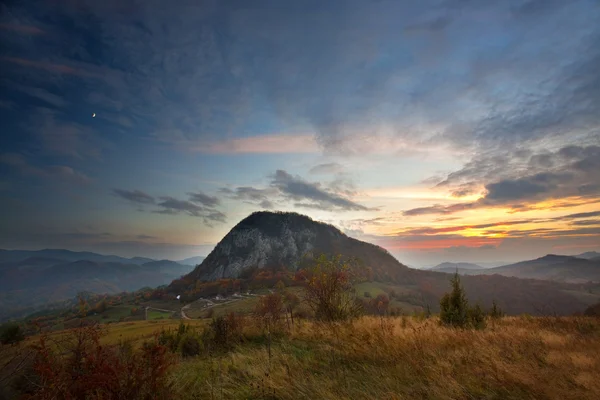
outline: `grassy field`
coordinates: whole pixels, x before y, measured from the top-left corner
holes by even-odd
[[[600,321],[580,318],[506,318],[482,331],[456,330],[439,326],[435,319],[421,320],[410,317],[388,318],[363,317],[352,324],[334,328],[305,321],[282,338],[274,341],[269,359],[266,343],[255,338],[224,356],[213,358],[197,358],[180,363],[173,372],[174,389],[181,399],[204,398],[245,399],[271,398],[276,399],[561,399],[596,399],[600,397]]]
[[[180,359],[169,374],[174,398],[181,399],[499,399],[598,399],[600,393],[600,319],[578,317],[505,317],[495,322],[489,321],[486,329],[480,331],[453,329],[440,326],[436,318],[396,317],[382,318],[365,316],[351,323],[336,325],[327,325],[300,319],[292,328],[273,335],[269,353],[265,332],[250,318],[246,318],[243,330],[243,340],[228,352]],[[130,339],[137,346],[164,329],[175,329],[180,321],[170,320],[114,323],[108,325],[102,343],[109,345]],[[0,363],[9,353],[25,349],[36,341],[34,336],[18,346],[3,346]],[[199,332],[207,326],[208,320],[185,321]],[[50,335],[64,335],[62,331]]]
[[[179,314],[176,312],[166,312],[153,309],[149,309],[147,312],[147,319],[150,320],[157,320],[168,319],[172,317],[173,316]]]
[[[96,314],[92,312],[88,314],[86,318],[90,320],[96,321],[102,323],[114,322],[118,322],[122,318],[126,318],[131,316],[131,311],[134,306],[130,305],[122,305],[110,307],[105,311],[101,314]]]

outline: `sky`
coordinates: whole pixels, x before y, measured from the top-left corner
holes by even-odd
[[[405,264],[422,267],[445,261],[510,262],[552,254],[573,254],[600,250],[600,3],[596,0],[421,0],[273,1],[46,0],[2,2],[0,10],[0,249],[64,248],[130,256],[178,259],[207,254],[234,225],[255,210],[295,211],[332,224],[353,237],[383,246]]]

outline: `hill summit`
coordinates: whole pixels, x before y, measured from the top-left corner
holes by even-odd
[[[301,214],[289,212],[271,212],[262,211],[253,213],[238,223],[218,244],[196,269],[188,275],[198,280],[214,280],[224,278],[236,278],[243,276],[245,272],[257,268],[285,268],[295,270],[300,269],[303,259],[321,254],[335,255],[342,254],[346,257],[358,257],[377,273],[393,275],[408,269],[383,248],[348,237],[334,226],[313,220],[309,217]]]

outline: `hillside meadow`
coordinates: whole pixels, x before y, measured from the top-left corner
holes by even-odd
[[[441,326],[437,317],[386,317],[364,316],[351,322],[328,324],[302,319],[266,328],[259,320],[249,317],[239,317],[239,335],[226,349],[207,351],[205,345],[198,356],[184,358],[178,354],[172,354],[173,364],[168,371],[169,398],[188,399],[421,399],[598,399],[600,393],[600,319],[584,317],[505,317],[488,321],[484,330],[464,330]],[[117,323],[106,326],[101,342],[104,347],[130,341],[137,347],[166,329],[175,330],[179,321],[165,320]],[[2,346],[3,375],[9,370],[6,361],[16,354],[26,354],[39,337],[31,337],[17,346]],[[197,321],[187,321],[191,331],[201,333],[209,324],[209,320]],[[13,393],[8,380],[3,380],[5,396]],[[62,331],[50,333],[56,337],[67,333]]]

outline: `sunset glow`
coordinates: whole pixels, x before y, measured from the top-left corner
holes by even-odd
[[[71,3],[14,4],[0,22],[2,49],[0,168],[0,249],[33,249],[61,247],[122,255],[177,259],[207,254],[239,220],[256,210],[295,211],[332,224],[350,236],[386,247],[401,261],[420,268],[444,261],[517,261],[552,253],[573,254],[600,249],[600,64],[600,9],[587,1],[537,2],[529,8],[513,0],[504,2],[348,2],[320,2],[309,11],[299,2],[252,2],[252,6],[152,3],[140,2],[127,11],[111,2],[88,2],[84,8]]]

